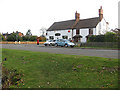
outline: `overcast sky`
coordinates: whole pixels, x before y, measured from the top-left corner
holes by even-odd
[[[26,34],[27,30],[30,29],[31,29],[33,35],[38,35],[39,37],[40,33],[39,32],[42,27],[48,28],[55,22],[61,21],[70,20],[75,18],[75,13],[76,11],[80,13],[80,18],[83,19],[95,17],[98,17],[98,10],[100,7],[101,6],[103,7],[103,11],[104,17],[107,22],[109,22],[109,26],[112,30],[113,29],[118,27],[118,1],[120,1],[120,0],[0,0],[0,32],[7,33],[5,32],[11,33],[14,31],[19,31],[25,34]]]

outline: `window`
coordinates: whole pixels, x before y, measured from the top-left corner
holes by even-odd
[[[68,39],[68,36],[62,36],[63,39]]]
[[[49,39],[54,39],[54,36],[49,36]]]
[[[90,28],[89,30],[89,34],[93,34],[93,28]]]
[[[61,34],[60,33],[56,33],[55,36],[60,36]]]

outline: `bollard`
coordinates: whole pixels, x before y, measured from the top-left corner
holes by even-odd
[[[20,40],[19,43],[20,45]]]
[[[17,43],[17,41],[15,41],[15,46]]]

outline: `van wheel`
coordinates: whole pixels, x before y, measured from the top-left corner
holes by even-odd
[[[66,43],[65,45],[66,49],[68,46]]]
[[[44,45],[47,46],[47,44]]]
[[[52,43],[50,43],[49,46],[52,46]]]

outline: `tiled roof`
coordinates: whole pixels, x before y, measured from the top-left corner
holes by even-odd
[[[61,30],[71,29],[75,29],[88,28],[95,28],[99,22],[99,17],[94,17],[96,18],[83,19],[79,20],[77,24],[75,26],[76,20],[70,20],[66,21],[58,22],[53,23],[47,31]],[[74,26],[74,27],[73,28],[73,26]]]
[[[99,17],[95,17],[97,18],[92,18],[80,20],[76,25],[75,27],[76,29],[89,28],[95,28],[99,22]]]
[[[52,24],[53,25],[49,27],[51,28],[48,29],[48,31],[59,30],[72,29],[73,24],[74,26],[75,20],[67,20],[69,21],[56,22]]]

